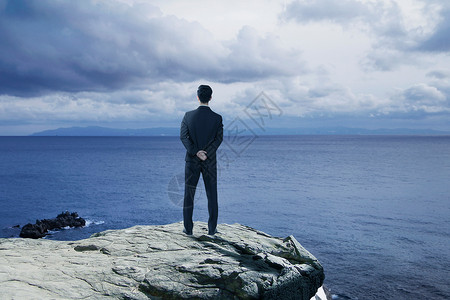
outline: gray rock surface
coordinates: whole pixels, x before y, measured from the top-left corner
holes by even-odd
[[[255,229],[238,224],[218,224],[218,233],[214,236],[207,235],[207,223],[195,222],[193,237],[182,233],[183,223],[153,226],[138,226],[121,230],[112,230],[98,233],[87,239],[78,241],[66,241],[15,239],[0,239],[0,290],[2,299],[211,299],[311,299],[322,285],[324,277],[323,269],[318,260],[305,249],[291,236],[284,239],[273,237]]]

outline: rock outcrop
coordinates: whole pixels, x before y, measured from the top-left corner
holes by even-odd
[[[284,239],[273,237],[255,229],[238,224],[219,224],[217,235],[211,236],[207,235],[207,223],[195,222],[195,231],[193,237],[182,233],[183,223],[153,226],[138,226],[121,230],[112,230],[98,233],[85,240],[67,242],[63,241],[20,239],[0,239],[0,288],[2,299],[206,299],[311,299],[322,285],[324,278],[323,269],[318,260],[300,245],[292,235]]]
[[[50,219],[36,220],[36,223],[34,224],[29,223],[22,227],[22,229],[20,233],[20,237],[25,238],[31,238],[36,239],[44,237],[48,234],[49,230],[61,229],[67,227],[81,227],[85,226],[86,222],[83,218],[79,217],[76,212],[71,213],[67,211],[60,214],[54,219]]]

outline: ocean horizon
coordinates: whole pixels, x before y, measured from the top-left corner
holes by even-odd
[[[228,124],[224,129],[224,135],[234,135],[236,131],[236,124],[240,132],[239,135],[450,135],[450,131],[430,129],[396,128],[379,128],[375,129],[346,127],[340,126],[336,127],[288,128],[276,128],[266,127],[262,132],[260,128],[251,128],[247,126],[246,121],[239,119],[235,119]],[[179,127],[161,127],[130,129],[124,129],[95,126],[87,126],[83,127],[69,127],[52,129],[32,133],[30,136],[95,136],[99,137],[104,136],[179,136]]]
[[[325,271],[325,285],[329,287],[335,299],[450,299],[450,263],[448,247],[450,241],[450,136],[408,135],[328,135],[250,136],[226,137],[218,153],[219,223],[240,223],[282,238],[291,234],[323,264]],[[178,137],[25,137],[0,137],[0,194],[2,205],[0,209],[0,238],[17,237],[20,230],[14,226],[34,223],[37,219],[52,218],[63,211],[76,212],[89,221],[86,227],[52,232],[47,238],[57,240],[74,240],[86,238],[95,232],[141,225],[167,224],[181,221],[184,183],[184,149]],[[206,221],[208,215],[206,195],[200,178],[195,200],[194,220]]]

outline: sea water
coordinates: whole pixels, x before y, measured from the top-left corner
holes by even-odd
[[[316,256],[324,266],[326,276],[325,283],[337,299],[450,299],[450,136],[260,136],[239,140],[225,138],[218,156],[219,223],[242,223],[276,236],[283,237],[293,234],[301,244]],[[139,224],[164,224],[182,221],[184,161],[184,148],[177,137],[0,137],[0,237],[17,237],[20,229],[13,226],[34,223],[36,219],[51,218],[66,210],[75,211],[89,222],[87,227],[52,232],[48,239],[71,240],[86,238],[97,231],[124,228]],[[200,179],[195,201],[194,220],[207,221],[208,213],[206,195]]]

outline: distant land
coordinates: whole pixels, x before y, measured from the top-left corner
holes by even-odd
[[[341,127],[335,127],[331,128],[265,128],[265,130],[257,129],[247,130],[237,133],[236,131],[224,129],[224,134],[227,135],[313,135],[450,135],[450,131],[441,131],[429,129],[407,129],[403,128],[391,129],[369,129]],[[96,126],[88,126],[86,127],[73,127],[61,128],[33,133],[31,136],[179,136],[179,128],[171,127],[161,127],[137,129],[121,129]]]
[[[88,126],[86,127],[75,127],[59,128],[51,130],[47,130],[31,134],[31,136],[167,136],[174,136],[179,135],[179,128],[163,127],[150,128],[138,129],[123,129],[111,128],[96,126]]]

